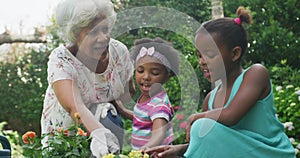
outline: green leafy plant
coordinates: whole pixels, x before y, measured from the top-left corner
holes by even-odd
[[[297,155],[297,157],[299,157],[300,143],[300,107],[299,109],[300,101],[300,87],[297,87],[293,85],[289,84],[290,85],[282,86],[272,86],[274,87],[273,92],[274,90],[274,98],[275,106],[277,110],[277,114],[279,119],[283,124],[285,128],[286,133],[290,139],[290,140],[294,147]]]
[[[23,143],[22,148],[23,146],[23,155],[26,157],[36,158],[47,157],[64,157],[68,158],[79,157],[90,157],[91,155],[89,144],[90,137],[88,137],[86,131],[85,133],[82,126],[77,122],[80,118],[78,113],[75,113],[76,122],[70,127],[66,129],[60,127],[47,134],[43,134],[41,138],[37,136],[35,132],[31,131],[26,132],[22,137]],[[41,141],[47,137],[47,145],[42,145]]]

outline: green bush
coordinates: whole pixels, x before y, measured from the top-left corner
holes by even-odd
[[[279,120],[285,125],[286,132],[296,151],[300,151],[300,107],[299,109],[300,103],[300,78],[298,69],[294,69],[287,65],[286,66],[283,60],[280,65],[277,65],[270,68],[272,78],[274,78],[273,83],[273,87],[275,107],[276,107]],[[298,152],[297,157],[300,157],[300,155]]]
[[[4,130],[4,129],[7,124],[7,122],[0,122],[0,134],[4,136],[9,140],[11,147],[12,151],[11,153],[12,157],[17,158],[21,158],[22,156],[22,148],[20,144],[20,140],[21,140],[18,132],[13,130]],[[0,144],[0,149],[2,149],[1,146]]]
[[[274,86],[274,90],[275,104],[277,111],[278,117],[281,122],[283,122],[287,134],[295,148],[295,150],[299,151],[300,147],[300,107],[299,109],[300,103],[300,88],[299,86],[297,87],[293,85],[289,85],[283,86],[279,85],[281,86]]]
[[[42,51],[38,52],[32,49],[27,52],[14,63],[2,62],[0,69],[0,91],[6,93],[0,93],[0,105],[2,109],[0,112],[0,122],[5,121],[9,122],[7,128],[10,129],[16,130],[22,133],[28,130],[35,130],[40,128],[40,120],[45,90],[47,86],[46,76],[47,70],[46,66],[47,62],[47,54]]]

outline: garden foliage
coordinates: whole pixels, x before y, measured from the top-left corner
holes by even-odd
[[[300,29],[299,21],[300,15],[300,2],[296,0],[272,0],[268,1],[256,0],[252,1],[246,0],[235,1],[223,0],[223,7],[225,16],[235,17],[234,13],[237,7],[241,5],[245,6],[252,10],[254,22],[249,29],[249,45],[250,47],[244,57],[245,66],[258,62],[264,64],[270,71],[278,117],[284,124],[288,135],[297,151],[300,147],[299,143],[300,127],[300,99],[299,88],[300,86],[299,65],[300,54],[298,50]],[[156,27],[155,22],[167,26],[164,20],[162,21],[154,20],[162,17],[163,13],[155,15],[152,20],[153,24],[131,29],[127,26],[133,26],[132,21],[128,22],[118,23],[118,18],[123,19],[127,17],[117,17],[116,25],[120,28],[128,28],[120,34],[112,34],[113,37],[122,42],[130,49],[133,44],[135,39],[146,37],[153,38],[157,36],[172,42],[175,48],[181,53],[182,62],[180,70],[184,73],[172,79],[165,85],[172,104],[177,110],[174,118],[175,140],[175,144],[184,142],[185,120],[190,114],[201,110],[201,103],[204,97],[210,90],[211,86],[202,75],[199,69],[198,62],[193,44],[193,38],[196,27],[189,24],[193,20],[201,22],[211,19],[211,5],[209,0],[192,0],[187,3],[187,1],[173,0],[152,1],[138,0],[129,0],[127,1],[121,1],[123,5],[118,5],[117,12],[121,12],[137,6],[157,6],[175,9],[191,17],[186,19],[172,19],[180,21],[186,20],[186,26],[176,25],[182,34],[177,34],[175,30],[170,30]],[[21,135],[30,130],[40,133],[40,119],[45,90],[47,86],[47,64],[49,52],[63,42],[58,37],[56,25],[54,24],[48,27],[49,37],[50,42],[46,44],[40,49],[29,49],[14,63],[0,62],[0,108],[0,122],[7,121],[6,129],[12,129]],[[126,139],[130,142],[131,121],[124,120],[125,128],[127,131]],[[131,10],[127,13],[132,13],[137,14],[137,19],[143,19],[143,13],[137,13]],[[199,88],[188,84],[192,82],[196,82]],[[129,152],[130,146],[125,146],[123,150]],[[139,95],[138,92],[134,99],[135,101]],[[18,140],[12,143],[19,144]],[[138,21],[135,23],[143,23],[143,21]]]

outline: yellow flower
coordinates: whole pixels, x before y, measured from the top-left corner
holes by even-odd
[[[143,158],[150,158],[150,157],[146,152],[143,156]]]
[[[114,158],[115,155],[111,153],[107,155],[105,155],[101,158]]]
[[[80,115],[77,111],[75,114],[74,112],[74,117],[79,120],[80,119]]]
[[[129,158],[145,158],[143,157],[148,158],[150,157],[148,156],[150,155],[146,154],[143,155],[142,151],[138,150],[132,150],[128,155]]]

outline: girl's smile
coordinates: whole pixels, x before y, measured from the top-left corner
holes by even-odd
[[[142,58],[137,62],[137,66],[135,74],[138,87],[141,91],[144,96],[148,98],[150,98],[161,91],[161,86],[156,86],[162,84],[166,82],[169,78],[170,77],[168,72],[165,66],[161,64],[160,63],[157,59],[150,57],[147,56]],[[150,91],[151,88],[151,93]]]

